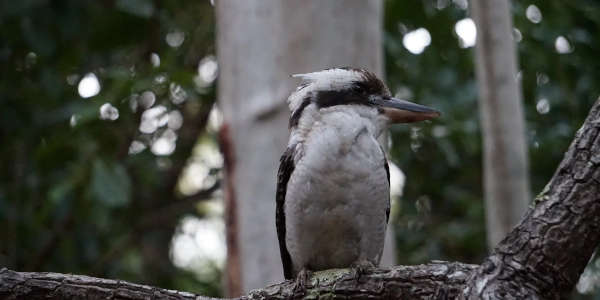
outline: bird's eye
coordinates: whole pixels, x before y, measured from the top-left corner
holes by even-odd
[[[352,88],[354,92],[361,94],[368,94],[367,87],[364,83],[360,82],[355,82],[357,83],[354,83]]]

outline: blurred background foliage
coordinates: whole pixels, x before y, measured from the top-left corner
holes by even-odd
[[[176,267],[169,258],[171,240],[180,218],[186,214],[204,215],[206,211],[197,206],[198,201],[210,198],[218,183],[202,182],[186,189],[178,188],[178,181],[192,158],[197,142],[206,140],[214,145],[205,129],[209,113],[215,99],[214,12],[209,1],[81,0],[50,1],[0,1],[0,95],[0,132],[2,163],[0,196],[0,264],[17,270],[66,272],[129,280],[211,295],[220,295],[219,269],[213,266],[205,277]]]
[[[23,0],[0,2],[0,188],[0,266],[23,271],[52,271],[121,279],[215,296],[221,295],[222,247],[222,228],[219,184],[221,161],[214,138],[219,114],[211,111],[215,97],[214,81],[216,76],[214,11],[210,1],[106,0]],[[395,222],[399,264],[425,263],[433,258],[478,263],[487,254],[482,201],[481,148],[472,47],[462,39],[456,23],[468,17],[467,0],[385,1],[385,36],[386,76],[391,90],[399,96],[439,108],[445,114],[437,121],[417,126],[399,126],[392,129],[391,159],[407,174],[404,194],[398,202]],[[537,195],[548,181],[581,122],[600,93],[600,38],[600,3],[590,0],[560,1],[513,2],[514,25],[521,69],[516,79],[522,83],[529,143],[532,190]],[[593,291],[600,288],[599,261],[589,265],[578,287],[590,299],[600,299]],[[406,38],[418,30],[423,46],[420,51],[410,51]],[[193,252],[212,252],[193,256]]]

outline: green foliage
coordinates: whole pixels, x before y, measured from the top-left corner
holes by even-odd
[[[403,97],[438,108],[442,113],[442,117],[423,125],[392,127],[392,159],[405,173],[407,178],[396,228],[399,251],[399,263],[423,263],[432,259],[451,259],[478,263],[485,253],[485,232],[482,201],[482,190],[480,177],[481,145],[477,111],[477,96],[472,49],[461,49],[453,30],[455,22],[467,16],[467,12],[451,4],[440,10],[434,7],[437,3],[433,1],[413,1],[403,2],[387,1],[385,25],[386,72],[390,88]],[[431,33],[431,45],[420,55],[411,54],[402,45],[402,38],[405,33],[420,27],[426,28]],[[418,199],[430,202],[431,212],[418,211],[416,204]]]
[[[175,225],[182,214],[195,212],[193,204],[175,210],[171,207],[181,201],[175,190],[176,181],[198,138],[203,132],[206,115],[214,100],[214,87],[210,84],[200,86],[194,82],[199,61],[206,56],[214,54],[214,12],[208,1],[167,1],[135,0],[91,1],[70,0],[60,1],[29,0],[0,2],[0,110],[0,152],[1,156],[0,194],[0,265],[20,270],[65,272],[131,280],[171,288],[184,285],[187,290],[210,295],[219,295],[219,271],[215,269],[210,279],[202,279],[174,267],[169,260],[169,246]],[[151,92],[155,99],[153,107],[164,106],[163,114],[178,111],[183,118],[184,127],[162,125],[155,130],[139,131],[144,92]],[[83,99],[78,92],[78,84],[85,75],[93,73],[99,79],[100,91],[97,95]],[[177,139],[176,149],[169,155],[154,154],[150,149],[155,140],[174,134]],[[118,111],[118,119],[100,118],[101,107],[107,103]],[[176,46],[169,46],[167,34],[183,34],[183,42]],[[130,147],[135,140],[142,147],[130,153]],[[160,63],[150,61],[153,54],[158,56]]]

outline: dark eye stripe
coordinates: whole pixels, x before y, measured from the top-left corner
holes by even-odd
[[[315,101],[319,108],[329,107],[337,105],[356,104],[371,105],[366,95],[359,93],[352,89],[345,89],[347,90],[333,91],[320,91],[316,93]]]

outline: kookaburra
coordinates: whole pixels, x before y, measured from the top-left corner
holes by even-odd
[[[390,210],[389,169],[384,150],[377,140],[390,123],[405,123],[426,120],[439,116],[439,112],[431,108],[391,97],[386,85],[372,73],[362,69],[344,68],[334,68],[312,73],[292,75],[303,79],[302,84],[287,98],[291,114],[289,125],[291,132],[287,148],[281,158],[277,181],[276,204],[276,224],[285,279],[295,278],[300,272],[349,267],[366,268],[378,266],[382,255],[385,233]]]

